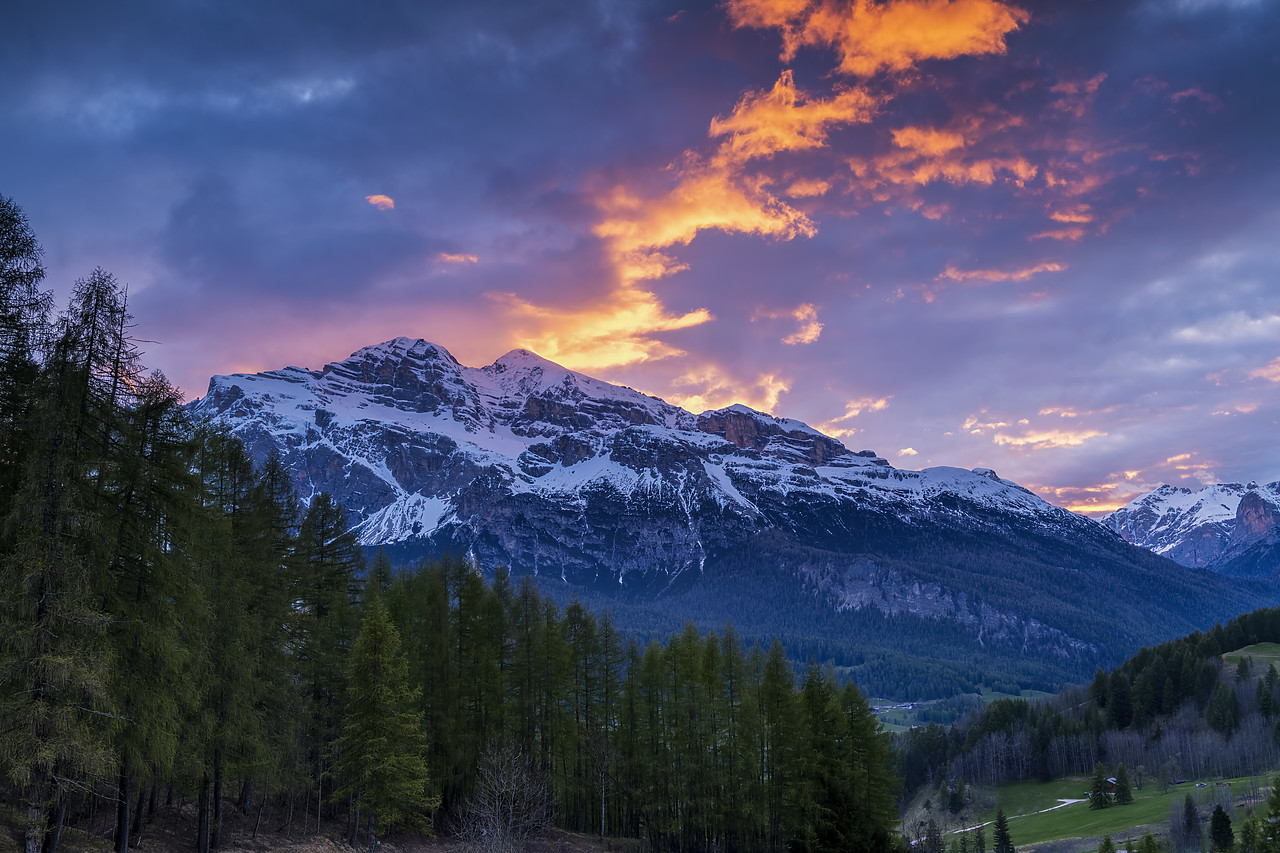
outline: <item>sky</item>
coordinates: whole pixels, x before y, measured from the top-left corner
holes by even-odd
[[[696,412],[738,403],[803,421],[903,468],[988,467],[1060,505],[1098,516],[1157,486],[1280,480],[1280,9],[1275,0],[517,0],[376,0],[160,0],[119,3],[17,1],[0,30],[0,192],[20,204],[45,249],[46,283],[59,299],[98,266],[125,282],[146,360],[194,399],[213,375],[298,365],[317,369],[362,347],[401,335],[430,339],[473,367],[520,346],[573,369],[651,393]]]

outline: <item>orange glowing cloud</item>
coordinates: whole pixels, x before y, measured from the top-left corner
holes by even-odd
[[[1035,492],[1048,501],[1073,512],[1094,517],[1099,517],[1119,509],[1142,492],[1128,488],[1123,488],[1117,483],[1102,483],[1095,485],[1060,487],[1051,487],[1040,485],[1028,486]]]
[[[1031,235],[1028,239],[1032,240],[1041,239],[1051,239],[1069,241],[1077,241],[1083,238],[1086,233],[1083,227],[1075,226],[1067,228],[1050,230]]]
[[[478,263],[478,258],[475,254],[441,252],[437,256],[437,261],[442,263],[470,265]]]
[[[395,205],[395,200],[385,194],[373,194],[365,197],[365,200],[371,205],[381,210],[387,210],[394,209]]]
[[[1013,270],[997,270],[993,269],[973,270],[960,270],[952,265],[948,265],[944,272],[938,275],[937,279],[948,279],[960,282],[972,281],[1001,282],[1009,281],[1020,282],[1028,280],[1032,277],[1044,272],[1057,272],[1067,270],[1067,265],[1055,262],[1044,262],[1031,267]]]
[[[923,60],[956,58],[965,55],[1000,54],[1006,51],[1005,37],[1030,19],[1027,12],[995,0],[890,0],[882,3],[869,0],[826,0],[802,3],[792,0],[729,0],[726,7],[735,26],[780,29],[784,38],[783,60],[790,61],[802,47],[833,48],[839,56],[839,70],[847,75],[868,76],[882,71],[905,72]]]
[[[1021,187],[1035,178],[1040,168],[1021,155],[997,153],[973,155],[967,149],[1010,126],[1012,122],[998,119],[991,121],[978,116],[966,116],[945,128],[908,126],[890,131],[895,150],[875,158],[870,163],[852,159],[849,164],[856,177],[865,178],[872,172],[879,181],[902,187],[921,186],[940,181],[954,185],[977,184],[989,186],[1003,179]]]
[[[1050,213],[1050,218],[1056,222],[1067,223],[1077,223],[1084,224],[1092,222],[1094,218],[1089,205],[1085,204],[1081,204],[1066,209],[1054,211]]]
[[[817,230],[808,217],[768,192],[764,179],[744,176],[723,160],[705,161],[690,153],[680,171],[676,185],[664,195],[648,198],[620,185],[596,200],[604,218],[594,227],[594,234],[609,241],[624,281],[661,277],[679,268],[670,258],[651,252],[677,244],[688,245],[700,231],[713,229],[789,240],[797,236],[812,236]]]
[[[901,148],[910,150],[920,155],[937,157],[965,147],[965,136],[960,132],[908,126],[891,131],[894,144]]]
[[[832,185],[829,181],[816,179],[800,179],[791,183],[786,190],[786,194],[794,198],[812,198],[824,195],[830,190]]]
[[[813,343],[819,339],[824,325],[818,320],[818,309],[814,304],[804,303],[789,311],[756,311],[751,318],[752,322],[767,319],[791,318],[799,322],[799,327],[796,331],[780,340],[782,344],[793,345]]]
[[[995,434],[992,439],[995,444],[1003,446],[1022,447],[1038,450],[1078,446],[1090,439],[1107,436],[1106,432],[1095,430],[1082,430],[1074,431],[1054,429],[1055,430],[1028,430],[1019,435],[1000,432]]]
[[[872,121],[881,100],[864,89],[843,89],[828,99],[808,99],[796,89],[792,72],[786,69],[769,92],[746,93],[727,118],[714,117],[708,130],[711,137],[729,137],[719,150],[719,157],[739,161],[760,157],[770,157],[779,152],[805,150],[825,146],[827,131],[834,126]]]
[[[790,390],[792,383],[791,379],[763,373],[746,380],[734,377],[717,364],[705,364],[690,369],[672,381],[675,387],[692,389],[687,393],[678,391],[665,394],[666,400],[693,412],[699,412],[721,408],[738,402],[764,412],[775,411],[780,395]]]
[[[809,344],[818,340],[823,328],[823,324],[817,320],[817,310],[814,305],[805,303],[799,306],[792,312],[792,316],[800,323],[800,328],[795,332],[783,338],[781,342],[787,345]]]
[[[684,314],[672,314],[663,307],[654,294],[634,287],[624,287],[610,294],[606,303],[583,309],[552,309],[537,306],[510,293],[488,294],[503,309],[519,329],[515,332],[516,345],[536,352],[567,367],[580,370],[616,367],[654,359],[683,355],[683,351],[651,338],[652,333],[689,328],[715,319],[706,309],[700,309]]]

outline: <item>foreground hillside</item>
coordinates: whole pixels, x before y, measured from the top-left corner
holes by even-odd
[[[833,658],[875,694],[909,697],[944,695],[984,682],[1043,687],[1086,677],[1097,665],[1112,665],[1140,646],[1194,630],[1276,600],[1275,581],[1238,582],[1174,563],[1127,544],[1103,526],[1053,506],[988,469],[897,470],[871,451],[854,451],[801,423],[738,406],[696,415],[646,395],[575,373],[522,350],[480,369],[462,366],[438,344],[401,338],[368,347],[317,372],[294,367],[262,374],[217,377],[188,411],[239,436],[259,462],[276,453],[306,496],[327,491],[345,507],[363,545],[405,564],[447,553],[467,554],[489,573],[497,566],[538,577],[543,592],[567,604],[577,595],[597,608],[610,607],[623,628],[660,637],[692,619],[705,630],[732,621],[746,639],[783,638],[794,657]]]
[[[1280,761],[1280,609],[1262,609],[1179,639],[1144,649],[1108,673],[1099,669],[1092,682],[1039,702],[1001,699],[947,729],[933,724],[896,735],[898,767],[908,794],[907,832],[919,836],[932,821],[943,833],[989,820],[999,802],[1011,816],[1045,812],[1009,824],[1021,827],[1018,843],[1082,839],[1052,848],[1061,851],[1096,850],[1101,836],[1149,826],[1155,835],[1173,839],[1173,849],[1199,849],[1200,834],[1219,805],[1240,833],[1259,817]],[[1280,814],[1280,797],[1267,804],[1269,814]]]

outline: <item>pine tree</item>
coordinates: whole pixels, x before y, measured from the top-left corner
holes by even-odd
[[[1212,848],[1216,853],[1226,853],[1232,849],[1235,842],[1231,819],[1221,805],[1217,803],[1211,816],[1210,833]]]
[[[1015,853],[1015,849],[1010,836],[1007,818],[1002,808],[998,806],[993,836],[993,853]]]
[[[1089,808],[1094,809],[1106,808],[1112,804],[1107,788],[1106,768],[1099,761],[1096,765],[1091,782],[1089,796]]]
[[[1117,767],[1116,776],[1116,781],[1115,800],[1117,804],[1123,805],[1132,803],[1134,799],[1132,792],[1131,784],[1124,764],[1120,763]]]
[[[1189,843],[1193,844],[1198,848],[1201,841],[1201,830],[1198,810],[1190,794],[1185,796],[1181,829],[1184,837]]]
[[[368,818],[368,843],[370,853],[376,849],[378,831],[391,827],[429,830],[432,811],[439,805],[439,798],[431,795],[427,757],[427,744],[418,713],[419,691],[409,685],[407,663],[401,651],[399,636],[378,593],[373,590],[365,602],[360,631],[352,648],[348,673],[348,694],[337,751],[342,784],[337,794],[352,797]]]
[[[1116,847],[1110,835],[1105,835],[1098,848],[1098,853],[1116,853]]]

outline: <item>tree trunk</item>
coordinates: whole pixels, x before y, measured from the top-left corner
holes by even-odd
[[[212,804],[212,816],[210,832],[210,849],[217,849],[220,845],[220,838],[223,814],[223,783],[224,779],[222,753],[220,749],[215,749],[214,758],[214,774]]]
[[[25,834],[24,853],[41,853],[44,837],[44,831],[47,826],[46,793],[46,774],[40,772],[32,773],[34,781],[28,786],[25,799],[27,816]]]
[[[55,796],[53,805],[48,815],[48,823],[43,841],[42,853],[56,853],[60,840],[66,813],[66,799],[62,793],[58,792]]]
[[[197,848],[198,853],[210,853],[210,812],[209,805],[210,783],[207,771],[202,778],[198,798],[198,815]]]
[[[350,846],[355,847],[357,843],[360,823],[360,808],[353,791],[349,798],[349,813],[348,836],[348,842]]]
[[[252,780],[246,779],[242,783],[241,790],[237,802],[237,807],[243,814],[248,815],[251,806],[253,785]]]
[[[375,802],[370,803],[368,830],[368,853],[376,853],[376,820],[375,822],[376,813]]]
[[[130,838],[131,778],[126,761],[122,761],[119,779],[119,787],[117,797],[117,816],[114,840],[115,848],[115,853],[128,853]]]
[[[147,788],[141,788],[138,793],[138,797],[132,820],[131,833],[135,838],[139,835],[141,831],[147,798]]]

